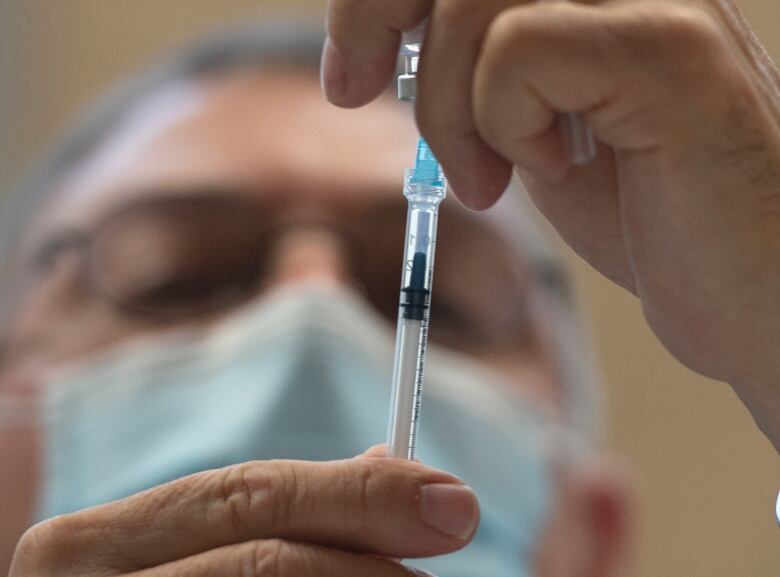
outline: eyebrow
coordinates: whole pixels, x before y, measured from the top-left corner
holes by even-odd
[[[88,239],[91,231],[99,227],[112,217],[136,206],[151,205],[173,201],[177,199],[229,196],[239,196],[245,194],[246,187],[211,184],[188,185],[175,186],[154,186],[139,188],[127,188],[114,191],[114,193],[126,197],[99,212],[92,223],[87,228],[66,223],[56,223],[51,226],[51,230],[41,234],[41,238],[33,241],[33,246],[29,253],[34,256],[43,253],[48,249],[57,250],[61,244],[64,248],[73,244],[74,237],[80,237],[84,240]],[[107,189],[101,196],[109,196],[113,193]]]

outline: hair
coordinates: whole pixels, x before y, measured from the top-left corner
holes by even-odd
[[[216,33],[181,49],[162,61],[115,87],[96,103],[91,105],[49,150],[25,179],[7,195],[0,207],[0,332],[6,330],[19,295],[13,295],[15,285],[24,285],[18,261],[18,244],[65,178],[94,154],[146,100],[171,85],[238,71],[273,67],[296,68],[317,73],[325,34],[323,28],[295,20],[267,20]],[[567,280],[555,254],[540,227],[530,216],[524,191],[514,191],[518,194],[506,194],[494,211],[504,230],[511,230],[509,241],[519,245],[532,264],[539,293],[545,296],[540,308],[555,312],[549,316],[548,329],[560,360],[559,375],[564,391],[564,411],[570,424],[588,444],[593,444],[598,437],[601,419],[601,401],[595,381],[590,350],[586,346],[576,309],[569,295]],[[505,222],[509,216],[517,217],[510,223]]]

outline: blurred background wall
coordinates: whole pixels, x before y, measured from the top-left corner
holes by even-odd
[[[609,408],[608,444],[633,462],[637,479],[637,536],[632,577],[771,577],[780,571],[780,531],[773,518],[774,499],[780,486],[780,458],[760,433],[728,387],[690,373],[666,353],[647,328],[636,300],[593,272],[567,251],[595,338],[607,388]],[[0,192],[21,175],[49,140],[65,126],[70,118],[103,88],[152,59],[155,54],[221,24],[262,14],[265,10],[295,10],[320,20],[324,7],[324,0],[0,0]],[[742,0],[741,5],[773,57],[780,59],[780,3],[776,0]]]

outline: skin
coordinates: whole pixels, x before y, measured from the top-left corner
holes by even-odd
[[[446,0],[432,1],[332,0],[329,4],[329,33],[322,73],[325,92],[333,103],[350,108],[369,102],[389,80],[401,31],[430,18],[418,82],[417,122],[444,167],[456,194],[472,208],[488,207],[502,194],[512,170],[519,172],[535,202],[568,244],[595,268],[639,298],[649,325],[667,348],[687,366],[707,376],[730,383],[776,448],[780,450],[780,270],[775,253],[780,239],[780,75],[730,0],[637,0],[556,2]],[[600,143],[595,163],[575,167],[566,153],[555,119],[562,112],[580,112]]]
[[[208,576],[401,576],[414,574],[395,559],[443,554],[459,549],[470,541],[480,517],[475,494],[455,477],[417,463],[382,458],[384,449],[376,448],[353,460],[325,463],[282,461],[246,463],[190,476],[117,502],[43,522],[25,532],[16,549],[10,577],[61,575]],[[341,111],[322,100],[317,80],[310,73],[270,70],[258,74],[238,73],[215,79],[171,86],[146,101],[100,150],[71,174],[32,232],[23,253],[28,257],[66,230],[92,231],[105,216],[126,202],[180,194],[209,185],[238,189],[279,222],[308,224],[279,233],[265,279],[254,297],[299,282],[337,284],[356,289],[343,242],[330,226],[342,213],[398,199],[398,177],[409,164],[417,131],[402,106],[382,100],[358,112]],[[0,390],[33,391],[41,373],[66,365],[87,361],[103,351],[135,339],[148,339],[178,331],[198,332],[220,323],[227,310],[165,325],[133,317],[89,293],[81,279],[83,254],[66,249],[32,285],[12,328],[5,364],[0,369]],[[564,466],[556,477],[557,495],[536,559],[542,577],[602,577],[614,574],[623,556],[627,527],[625,487],[611,467],[593,459],[586,469]],[[0,510],[12,512],[2,521],[3,543],[14,543],[29,521],[37,488],[36,433],[24,430],[0,436],[0,453],[14,455],[16,466],[0,473]],[[516,346],[480,355],[540,403],[556,406],[555,376],[540,349],[524,353]],[[9,563],[10,549],[0,554],[0,569]]]

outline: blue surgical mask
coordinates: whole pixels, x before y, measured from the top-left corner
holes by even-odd
[[[354,457],[371,445],[384,442],[393,351],[393,330],[356,296],[345,291],[304,288],[284,290],[249,305],[204,334],[161,337],[123,347],[50,380],[45,388],[46,453],[39,517],[44,518],[112,500],[194,472],[255,459],[280,458],[326,460]],[[482,507],[482,522],[472,544],[456,554],[411,563],[447,577],[519,577],[531,575],[528,562],[536,547],[549,507],[551,483],[548,453],[550,437],[546,421],[519,393],[476,362],[433,348],[429,352],[418,454],[425,463],[454,473],[476,490]]]

